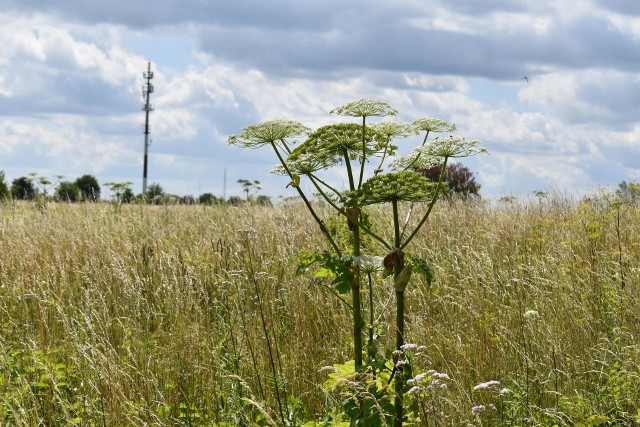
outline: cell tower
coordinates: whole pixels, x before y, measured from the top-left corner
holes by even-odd
[[[147,71],[142,73],[145,80],[142,91],[143,97],[145,102],[142,108],[145,113],[145,122],[143,130],[145,136],[144,139],[144,155],[143,178],[142,194],[145,195],[147,191],[148,156],[148,149],[151,143],[149,137],[150,133],[149,120],[149,113],[154,110],[150,102],[150,94],[154,92],[154,87],[151,83],[153,76],[149,62]]]

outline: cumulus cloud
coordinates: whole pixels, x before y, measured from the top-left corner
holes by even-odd
[[[481,140],[493,154],[486,159],[469,161],[477,168],[484,191],[493,194],[520,189],[558,185],[580,188],[639,176],[638,154],[640,81],[635,74],[640,53],[640,8],[632,0],[473,0],[424,2],[408,0],[372,4],[363,0],[346,3],[335,0],[302,2],[291,0],[218,2],[161,0],[152,4],[117,0],[37,2],[33,0],[0,0],[3,13],[0,23],[0,154],[9,175],[27,174],[36,168],[52,172],[92,173],[138,181],[142,147],[142,74],[149,60],[155,72],[150,167],[153,181],[169,180],[169,192],[220,189],[220,172],[228,166],[238,178],[262,179],[266,191],[279,194],[286,183],[265,177],[274,159],[266,152],[241,153],[226,144],[226,136],[265,119],[292,118],[313,127],[340,120],[327,114],[332,108],[361,97],[384,99],[399,110],[402,121],[432,115],[457,124],[460,135]]]

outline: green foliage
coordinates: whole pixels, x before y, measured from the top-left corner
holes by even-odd
[[[213,205],[222,203],[223,201],[215,196],[211,193],[203,193],[198,197],[198,201],[200,204],[207,205]]]
[[[305,274],[312,266],[318,266],[313,275],[313,282],[317,285],[323,285],[328,282],[338,294],[347,294],[351,288],[355,276],[356,270],[354,269],[352,260],[348,257],[338,258],[326,252],[321,254],[313,253],[302,253],[297,256],[298,264],[296,270],[297,275]]]
[[[76,202],[81,200],[81,193],[79,189],[76,184],[67,181],[63,181],[59,183],[55,193],[55,197],[59,200],[67,202]]]
[[[0,171],[0,200],[3,200],[9,198],[11,194],[8,187],[6,182],[5,181],[5,173],[4,171]]]
[[[21,200],[33,200],[36,194],[36,190],[32,181],[32,179],[25,177],[20,177],[13,180],[11,188],[11,194],[14,199]]]
[[[99,200],[101,191],[100,187],[97,180],[94,176],[90,175],[84,175],[76,179],[75,184],[79,190],[81,196],[81,200],[86,201],[91,201],[95,202]]]
[[[621,200],[630,203],[635,206],[640,198],[640,182],[634,181],[628,183],[625,181],[620,182],[616,191],[616,196]]]
[[[162,186],[158,183],[152,183],[147,187],[147,191],[144,196],[152,203],[157,204],[161,204],[163,200],[163,196],[166,194]]]

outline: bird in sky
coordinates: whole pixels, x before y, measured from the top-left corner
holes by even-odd
[[[526,76],[522,77],[523,81],[524,79],[528,84],[529,82],[528,77]]]

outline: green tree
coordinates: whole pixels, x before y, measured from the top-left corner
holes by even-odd
[[[162,186],[158,183],[153,183],[148,186],[147,191],[145,195],[146,198],[150,203],[161,204],[164,196],[165,192]]]
[[[242,204],[243,202],[243,200],[238,196],[230,196],[227,201],[226,203],[232,206],[237,206]]]
[[[258,195],[255,201],[255,203],[261,206],[273,206],[273,204],[270,197],[265,195]]]
[[[23,200],[33,200],[36,194],[36,190],[33,184],[32,179],[23,176],[15,179],[12,182],[11,190],[11,194],[14,199]]]
[[[75,202],[79,201],[81,197],[79,189],[76,184],[68,181],[60,182],[56,190],[55,195],[58,200],[70,202]]]
[[[451,192],[459,195],[465,199],[472,197],[480,197],[480,192],[481,185],[476,182],[474,175],[466,166],[461,163],[451,163],[446,168],[446,173],[445,180],[448,187]],[[417,171],[429,179],[432,182],[438,182],[441,172],[441,164],[430,168],[420,169]]]
[[[127,187],[122,192],[120,196],[120,201],[123,203],[132,203],[135,199],[136,197],[132,189]]]
[[[201,204],[206,205],[210,205],[219,204],[223,201],[222,200],[218,198],[211,193],[207,192],[202,194],[198,197],[198,202]]]
[[[622,182],[618,184],[618,189],[616,190],[616,194],[619,199],[624,201],[630,203],[635,206],[637,202],[640,197],[640,182],[634,182],[634,181],[627,183],[626,181],[622,181]]]
[[[10,197],[10,192],[8,187],[5,181],[5,173],[4,171],[0,171],[0,201],[2,200]]]
[[[90,175],[83,175],[74,182],[80,191],[81,199],[87,201],[98,201],[100,197],[100,187],[97,180],[94,176]]]

